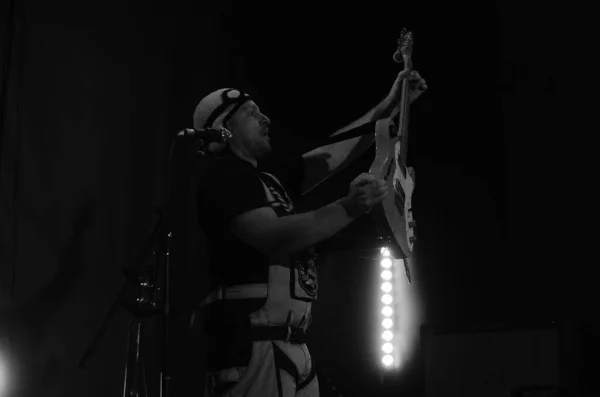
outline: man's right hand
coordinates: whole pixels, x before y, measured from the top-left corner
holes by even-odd
[[[368,212],[376,205],[384,200],[388,193],[388,188],[384,179],[376,180],[372,174],[366,173],[362,173],[351,182],[348,196],[339,201],[351,218],[355,219]]]

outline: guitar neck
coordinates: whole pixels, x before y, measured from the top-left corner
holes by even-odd
[[[398,108],[398,128],[399,140],[401,144],[401,149],[400,156],[403,163],[406,164],[407,162],[408,148],[408,121],[409,99],[409,85],[408,78],[405,78],[402,83],[401,99]]]

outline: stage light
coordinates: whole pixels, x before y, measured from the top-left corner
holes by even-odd
[[[381,260],[380,263],[383,268],[388,269],[392,267],[392,261],[390,258],[386,257]]]
[[[389,330],[387,330],[382,333],[381,338],[387,342],[390,342],[393,338],[393,332]]]
[[[373,271],[380,273],[380,278],[375,278],[379,283],[379,289],[375,285],[374,309],[379,310],[381,314],[376,316],[375,321],[372,340],[375,357],[381,359],[380,370],[385,373],[400,372],[405,371],[405,363],[410,356],[414,354],[417,345],[418,326],[416,327],[419,317],[416,292],[413,285],[408,286],[404,279],[406,259],[398,259],[391,256],[389,247],[380,247],[381,255],[377,255],[372,259],[377,261],[380,265],[374,264]]]
[[[5,393],[7,393],[8,385],[8,376],[7,372],[8,372],[7,364],[4,358],[1,353],[2,353],[0,349],[0,396],[5,396]]]
[[[392,301],[393,303],[393,299],[392,296],[390,294],[386,294],[381,297],[381,302],[386,305],[391,305]]]
[[[385,316],[387,317],[391,317],[393,313],[393,309],[389,306],[384,306],[382,309],[381,313]]]
[[[393,363],[393,357],[390,355],[385,355],[382,359],[382,363],[386,366],[391,366]]]
[[[383,328],[388,329],[390,329],[393,325],[393,321],[392,319],[388,317],[383,319],[381,324]]]
[[[384,270],[381,274],[381,278],[384,280],[388,281],[392,279],[392,272],[389,270]]]
[[[391,354],[393,352],[394,348],[392,344],[388,342],[387,342],[382,345],[382,351],[387,354]]]
[[[383,282],[381,285],[381,290],[386,293],[390,293],[391,292],[393,287],[391,283],[389,282]]]

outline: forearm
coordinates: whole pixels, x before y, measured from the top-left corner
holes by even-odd
[[[284,217],[280,218],[281,223],[279,240],[274,250],[279,254],[287,254],[297,252],[315,245],[320,242],[329,238],[344,228],[360,215],[352,208],[350,203],[344,198],[331,203],[314,211]]]
[[[393,99],[389,96],[386,97],[374,107],[361,117],[343,128],[335,132],[332,136],[334,136],[352,129],[367,123],[379,120],[390,116],[394,108],[395,104]]]
[[[389,96],[385,97],[380,103],[368,112],[365,116],[366,122],[370,122],[379,120],[388,117],[392,112],[395,106],[394,100]]]
[[[375,107],[372,117],[369,121],[375,121],[389,117],[392,113],[397,104],[392,97],[388,96]]]

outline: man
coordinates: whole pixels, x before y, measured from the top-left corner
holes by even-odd
[[[213,291],[201,305],[206,308],[205,329],[208,337],[207,396],[290,397],[318,396],[318,382],[305,341],[305,333],[311,321],[311,305],[317,298],[318,284],[314,245],[329,238],[382,201],[388,193],[384,181],[376,181],[372,175],[362,174],[352,181],[348,195],[315,211],[299,214],[294,211],[293,197],[299,194],[303,173],[274,175],[263,170],[258,163],[270,153],[269,120],[250,96],[235,89],[220,89],[208,95],[199,102],[194,114],[194,129],[226,127],[233,135],[228,145],[215,149],[220,154],[214,165],[200,183],[197,198],[199,223],[209,241],[210,284]],[[385,100],[363,117],[339,132],[349,129],[364,123],[386,117],[397,104],[402,80],[409,75],[411,102],[426,89],[425,81],[416,73],[401,72]]]

